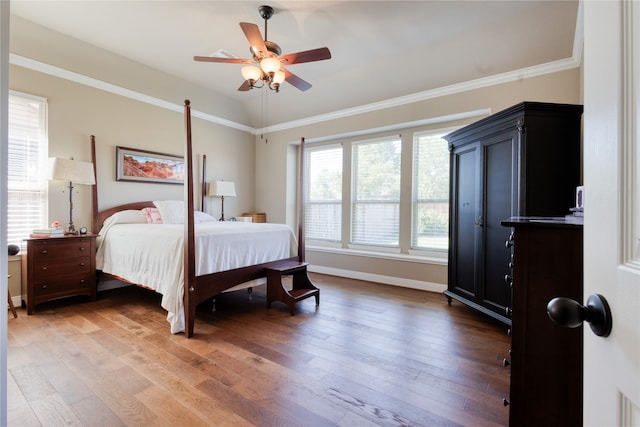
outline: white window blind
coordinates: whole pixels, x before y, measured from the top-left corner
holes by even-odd
[[[387,138],[354,143],[352,149],[352,216],[351,243],[356,244],[395,247],[399,247],[401,153],[401,140],[399,135]]]
[[[7,239],[8,243],[21,245],[23,239],[29,236],[33,229],[45,227],[47,219],[47,186],[46,171],[48,147],[47,130],[47,103],[46,99],[29,95],[11,92],[9,96],[8,121],[8,174]]]
[[[342,183],[343,153],[342,146],[338,145],[306,148],[306,173],[305,206],[305,231],[307,239],[336,242],[341,240]]]
[[[414,155],[413,192],[414,196],[413,201],[412,247],[416,249],[441,250],[448,250],[449,198],[449,157],[448,144],[442,132],[437,134],[417,134],[414,139]]]

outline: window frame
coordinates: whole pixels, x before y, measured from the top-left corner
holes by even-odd
[[[347,244],[349,248],[368,249],[383,252],[400,252],[401,248],[401,219],[402,197],[402,175],[403,157],[402,159],[403,146],[402,135],[398,134],[392,134],[350,142],[350,152],[351,156],[350,163],[351,168],[350,173],[351,191],[349,209],[349,239]],[[361,201],[356,201],[357,196],[357,179],[358,169],[356,165],[357,157],[356,152],[357,148],[362,146],[383,143],[394,143],[399,141],[399,165],[397,179],[398,184],[397,195],[397,200],[381,199],[369,199]],[[356,227],[356,205],[365,205],[368,204],[373,204],[392,205],[396,206],[397,214],[397,244],[388,244],[369,241],[356,241],[354,238],[354,230]]]
[[[413,133],[412,156],[411,193],[411,229],[409,247],[411,253],[428,253],[432,255],[440,253],[447,254],[449,249],[448,239],[447,237],[446,247],[426,246],[420,246],[417,244],[418,220],[418,204],[427,203],[446,203],[446,208],[447,224],[446,229],[448,235],[449,221],[450,183],[447,179],[446,202],[443,202],[444,198],[432,199],[418,199],[419,185],[419,179],[418,162],[419,150],[418,146],[422,137],[440,136],[445,142],[447,149],[447,174],[450,180],[450,151],[448,147],[448,142],[443,137],[460,127],[448,127],[416,132]]]
[[[305,240],[319,245],[338,247],[342,246],[343,221],[342,216],[344,201],[344,163],[345,153],[344,144],[340,142],[332,142],[332,143],[307,146],[305,149],[305,175],[303,196],[304,212]],[[308,217],[311,205],[326,205],[332,203],[331,201],[310,201],[310,189],[312,182],[311,166],[310,157],[313,153],[324,151],[334,150],[339,148],[341,152],[340,181],[340,199],[332,202],[339,205],[338,212],[339,221],[337,233],[338,237],[337,240],[329,238],[325,239],[316,237],[309,230]]]
[[[48,100],[42,97],[11,90],[9,94],[8,123],[7,188],[7,243],[23,246],[23,239],[28,238],[31,231],[35,228],[42,228],[47,226],[48,210],[48,190],[47,169],[48,147]],[[36,135],[22,128],[17,129],[14,121],[26,118],[15,116],[16,112],[11,107],[12,102],[17,100],[24,105],[35,102],[39,104],[39,110]],[[16,202],[15,194],[12,199],[12,193],[25,193],[30,194],[35,202],[31,209],[36,211],[35,220],[13,222],[11,218],[16,216],[22,218],[31,216],[20,211],[18,215],[11,213]],[[37,163],[30,171],[15,175],[16,179],[11,179],[11,170],[17,168],[23,168],[29,159],[29,149],[24,147],[28,140],[32,141],[37,140]],[[17,152],[23,152],[27,151],[21,165],[11,164],[21,162],[15,157]],[[35,173],[37,173],[37,179],[25,179]],[[26,117],[27,120],[35,117]],[[30,208],[26,208],[28,213]]]

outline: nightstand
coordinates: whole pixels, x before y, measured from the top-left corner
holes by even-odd
[[[71,235],[62,237],[46,238],[34,238],[26,239],[26,252],[22,256],[22,289],[23,307],[26,306],[27,314],[32,315],[34,306],[58,298],[81,295],[88,295],[93,302],[96,298],[96,273],[95,269],[96,235]]]

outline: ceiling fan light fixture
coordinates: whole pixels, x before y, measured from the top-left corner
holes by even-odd
[[[274,84],[280,84],[284,82],[285,78],[286,77],[284,72],[282,70],[278,70],[278,71],[274,73],[273,79],[272,79]]]
[[[275,73],[280,70],[281,64],[280,60],[276,58],[272,57],[267,57],[269,58],[265,58],[260,61],[260,67],[265,74]]]
[[[257,67],[252,65],[248,65],[243,67],[242,66],[241,72],[244,79],[250,82],[254,82],[262,78],[262,74],[261,69]]]

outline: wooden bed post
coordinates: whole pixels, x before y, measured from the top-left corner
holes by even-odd
[[[98,224],[98,206],[97,183],[96,155],[95,136],[90,134],[91,146],[91,157],[96,184],[92,186],[92,204],[91,202],[92,210],[92,233],[97,234],[100,230],[101,224]]]
[[[205,199],[207,190],[206,185],[206,154],[203,154],[202,168],[201,195],[201,204],[200,208],[202,212],[205,212]]]
[[[304,180],[305,176],[304,172],[305,158],[305,153],[304,149],[305,143],[305,138],[302,136],[299,151],[299,170],[298,199],[297,203],[298,207],[298,258],[301,263],[305,261],[304,225]]]
[[[192,142],[191,129],[191,120],[190,101],[185,99],[184,108],[186,137],[184,154],[185,166],[184,202],[185,208],[184,243],[184,294],[183,299],[185,322],[185,335],[189,338],[193,336],[197,301],[195,283],[195,253],[194,230],[194,203]]]

